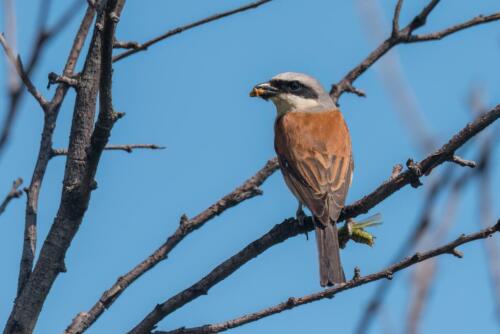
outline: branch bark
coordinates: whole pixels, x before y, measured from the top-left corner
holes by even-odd
[[[24,240],[18,282],[18,296],[27,281],[32,270],[36,250],[37,228],[37,221],[38,203],[40,191],[48,164],[51,157],[52,145],[52,139],[59,111],[67,91],[67,87],[63,84],[59,84],[55,93],[44,115],[44,121],[39,151],[30,184],[27,190],[27,198],[25,220]],[[86,12],[83,18],[75,38],[64,69],[64,73],[69,75],[73,73],[78,58],[80,54],[94,17],[95,11],[89,7]]]
[[[441,39],[452,34],[468,28],[493,21],[500,20],[500,13],[496,13],[488,16],[479,16],[468,21],[448,28],[439,32],[423,35],[414,35],[413,32],[420,27],[424,26],[429,15],[441,0],[431,0],[423,10],[416,16],[412,20],[405,28],[396,30],[399,26],[399,22],[403,1],[398,1],[393,18],[393,27],[391,35],[385,40],[358,65],[344,76],[344,78],[337,83],[331,86],[330,95],[337,105],[341,95],[346,92],[355,94],[359,96],[365,96],[364,92],[358,89],[353,86],[354,81],[360,76],[372,65],[396,45],[403,44]]]
[[[202,295],[207,294],[209,289],[229,276],[244,264],[262,253],[271,247],[301,233],[311,231],[314,227],[310,218],[306,219],[303,226],[299,226],[295,218],[289,218],[274,227],[267,233],[247,246],[241,251],[219,265],[198,282],[162,303],[157,305],[140,323],[131,330],[128,334],[140,334],[149,333],[159,321],[181,307]],[[411,159],[407,162],[408,169],[385,182],[374,191],[353,204],[345,207],[340,216],[338,222],[366,213],[376,205],[406,185],[410,184],[417,188],[420,184],[419,178],[430,173],[435,167],[451,159],[455,151],[476,134],[500,118],[500,104],[493,109],[468,124],[439,149],[418,163],[414,163]]]
[[[208,325],[192,328],[181,328],[171,331],[157,331],[153,334],[202,334],[217,333],[249,323],[303,305],[327,298],[332,298],[337,294],[366,284],[375,281],[383,279],[391,279],[395,273],[413,265],[444,254],[450,254],[455,255],[457,251],[456,247],[473,241],[487,238],[500,231],[500,219],[496,224],[480,231],[467,235],[463,234],[453,241],[440,247],[428,251],[423,253],[416,253],[412,256],[392,265],[381,271],[365,276],[357,278],[356,277],[346,283],[342,283],[337,286],[323,290],[319,292],[301,297],[291,297],[279,304],[235,319],[217,324]]]
[[[73,18],[80,11],[78,10],[84,3],[80,0],[75,0],[71,6],[65,11],[51,28],[46,27],[49,11],[49,1],[46,0],[41,2],[38,21],[36,29],[37,33],[35,38],[30,56],[29,56],[25,70],[27,78],[33,73],[41,58],[41,55],[47,44],[65,28],[71,22]],[[18,111],[18,107],[25,91],[24,87],[20,85],[15,90],[11,91],[6,114],[0,136],[0,154],[2,153],[10,135],[10,130],[13,124]]]
[[[132,153],[135,150],[139,149],[143,149],[160,150],[165,149],[165,147],[154,144],[127,144],[123,145],[106,145],[103,150],[116,151],[124,151],[128,153]],[[61,149],[53,149],[52,152],[52,157],[61,156],[65,156],[68,154],[68,150],[60,148]]]
[[[122,52],[114,57],[112,61],[116,62],[136,53],[147,50],[150,46],[155,44],[170,37],[199,26],[239,13],[252,9],[256,8],[273,0],[259,0],[237,8],[224,12],[215,14],[195,22],[178,27],[174,29],[170,30],[163,34],[159,36],[147,41],[143,43],[132,42],[128,42],[127,46],[132,48],[130,50]]]
[[[45,241],[34,269],[17,298],[4,331],[5,334],[23,334],[32,332],[43,305],[52,285],[59,274],[65,271],[64,257],[88,207],[91,192],[95,187],[94,177],[102,150],[107,142],[114,118],[111,103],[111,56],[115,25],[119,16],[123,1],[118,0],[100,1],[97,7],[98,17],[93,36],[79,82],[70,137],[68,157],[66,165],[60,206],[57,215]],[[98,120],[93,131],[96,100],[100,86],[100,111]],[[70,56],[68,63],[74,64],[75,59]],[[47,153],[49,160],[52,147]],[[54,98],[58,97],[59,88]]]
[[[15,55],[13,51],[3,36],[0,32],[0,42],[6,54],[12,65],[16,70],[19,76],[22,80],[27,89],[39,104],[45,112],[48,104],[48,101],[44,98],[40,92],[34,85],[27,74],[25,70],[20,57]]]
[[[3,214],[3,213],[12,199],[21,197],[22,193],[22,191],[17,189],[21,186],[21,185],[23,181],[20,177],[14,181],[11,189],[4,199],[0,205],[0,215]]]
[[[65,330],[64,334],[81,334],[93,324],[116,300],[126,289],[140,277],[159,263],[167,258],[169,253],[188,235],[201,227],[208,221],[224,212],[228,209],[237,205],[246,200],[262,194],[260,187],[263,183],[278,167],[277,159],[273,159],[268,161],[262,169],[236,189],[218,201],[196,216],[190,219],[184,215],[181,217],[180,224],[176,231],[157,249],[153,253],[127,273],[123,275],[116,281],[114,285],[104,292],[100,298],[89,311],[79,313],[73,320],[70,326]]]

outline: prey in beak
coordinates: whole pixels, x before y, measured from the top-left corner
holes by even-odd
[[[267,100],[278,95],[279,91],[277,88],[273,87],[270,83],[266,82],[266,83],[259,84],[254,87],[253,88],[249,95],[251,96],[249,97],[260,97],[264,99],[265,100]]]

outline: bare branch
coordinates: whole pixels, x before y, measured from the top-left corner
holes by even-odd
[[[403,165],[401,164],[397,164],[395,165],[394,165],[391,173],[391,177],[389,178],[393,179],[397,177],[401,172],[403,169]]]
[[[19,178],[14,181],[11,189],[3,201],[0,205],[0,215],[3,214],[9,203],[12,199],[21,197],[22,193],[22,191],[17,189],[21,186],[21,185],[23,181],[22,178]]]
[[[408,26],[403,29],[404,33],[409,35],[410,34],[415,30],[425,25],[428,17],[435,7],[439,4],[440,0],[431,0],[425,8],[415,17],[413,19]]]
[[[306,304],[327,298],[332,298],[337,294],[378,280],[390,278],[397,272],[428,259],[436,257],[443,254],[453,253],[456,247],[473,241],[487,238],[500,231],[500,221],[495,225],[468,235],[462,235],[453,241],[440,247],[428,251],[423,253],[416,253],[412,256],[406,258],[398,263],[392,265],[381,271],[365,276],[353,279],[345,283],[308,295],[301,297],[291,297],[281,303],[254,313],[251,313],[238,318],[217,324],[206,325],[194,328],[181,328],[171,331],[157,331],[153,334],[203,334],[216,333],[244,325],[281,312]]]
[[[113,46],[114,48],[121,49],[135,49],[133,50],[139,49],[141,48],[141,44],[137,42],[133,41],[116,41],[115,39]]]
[[[57,215],[44,243],[34,269],[18,296],[5,328],[5,333],[20,334],[32,332],[51,287],[58,275],[65,270],[64,258],[72,240],[78,230],[89,203],[91,191],[95,189],[94,178],[102,151],[108,140],[112,126],[117,116],[113,110],[111,101],[112,49],[116,19],[119,15],[123,0],[110,0],[99,3],[98,18],[83,70],[80,77],[80,86],[77,93],[70,136],[68,157],[65,170],[61,200]],[[99,93],[100,110],[98,119],[94,128],[94,121],[98,91]]]
[[[77,87],[79,81],[75,78],[63,75],[61,76],[51,71],[48,75],[48,80],[47,89],[49,89],[51,85],[59,83],[72,87]]]
[[[338,104],[339,97],[346,92],[354,93],[363,97],[365,93],[359,94],[360,90],[353,87],[354,81],[378,60],[396,45],[401,44],[440,39],[459,31],[481,24],[494,21],[500,19],[500,13],[496,13],[488,16],[480,16],[461,24],[457,25],[436,33],[424,35],[413,35],[412,32],[426,24],[427,18],[440,1],[438,0],[431,0],[428,4],[405,28],[395,31],[394,27],[399,26],[399,18],[403,1],[398,1],[395,11],[393,21],[393,29],[390,37],[385,40],[373,51],[357,66],[349,72],[337,83],[332,85],[330,95],[336,104]]]
[[[220,13],[216,14],[210,16],[195,22],[178,27],[163,34],[157,37],[147,41],[143,43],[136,43],[137,47],[133,47],[132,49],[119,54],[113,57],[114,62],[118,61],[138,52],[147,50],[148,47],[170,37],[199,26],[239,13],[252,9],[256,8],[273,0],[259,0],[235,9]]]
[[[56,22],[52,28],[48,29],[46,27],[46,22],[48,18],[50,0],[41,1],[41,7],[39,11],[39,16],[36,30],[37,34],[34,41],[32,50],[26,67],[25,72],[28,77],[33,73],[40,59],[43,51],[48,42],[63,30],[72,20],[75,15],[78,14],[78,8],[84,3],[80,0],[74,0],[74,4],[67,9]],[[11,128],[13,124],[18,111],[18,107],[25,91],[24,87],[21,85],[14,91],[10,92],[10,97],[7,111],[0,136],[0,152],[2,152],[3,148],[8,140]]]
[[[392,32],[392,36],[396,36],[400,28],[399,27],[399,21],[402,7],[404,0],[398,0],[397,5],[396,3],[395,11],[393,17]]]
[[[450,161],[455,163],[461,166],[466,167],[474,168],[476,167],[476,163],[475,162],[470,160],[466,160],[454,154],[450,160]]]
[[[380,61],[378,71],[381,81],[391,98],[394,104],[394,110],[400,117],[403,124],[408,128],[410,137],[417,145],[421,152],[428,153],[436,148],[436,139],[429,128],[418,102],[416,95],[411,86],[407,81],[397,52],[394,50],[383,57]],[[361,21],[367,35],[376,43],[384,38],[386,33],[384,17],[380,2],[358,0],[355,2],[361,17]],[[403,1],[399,1],[396,7],[392,26],[399,25],[398,21]],[[393,34],[394,37],[399,30],[399,26]]]
[[[81,334],[93,324],[116,300],[132,283],[157,264],[167,258],[170,251],[188,235],[192,232],[201,227],[208,221],[224,212],[228,209],[237,205],[246,200],[262,194],[260,187],[263,183],[278,167],[277,158],[267,161],[264,167],[253,176],[233,191],[225,196],[192,219],[182,216],[180,221],[180,225],[174,233],[156,250],[146,259],[140,263],[127,273],[121,276],[112,287],[105,291],[97,302],[89,311],[79,313],[73,320],[71,325],[66,329],[65,334]]]
[[[139,149],[143,149],[160,150],[165,149],[165,147],[154,144],[127,144],[125,145],[108,145],[104,147],[104,150],[117,151],[124,151],[128,153],[132,153],[135,150]],[[65,156],[69,153],[67,149],[54,149],[53,148],[51,157],[61,156]]]
[[[452,34],[471,27],[483,24],[494,21],[500,20],[500,13],[496,13],[491,15],[486,16],[480,15],[470,20],[465,22],[448,28],[441,31],[422,35],[412,35],[406,43],[421,42],[426,41],[439,40],[443,38]]]
[[[149,333],[158,322],[179,308],[200,296],[208,293],[209,289],[229,276],[244,264],[273,246],[301,233],[311,231],[314,227],[310,218],[306,219],[300,227],[295,218],[289,218],[274,227],[260,238],[254,241],[238,253],[222,263],[195,284],[155,307],[129,334],[136,334]],[[437,166],[445,162],[454,152],[471,138],[500,117],[500,104],[487,113],[478,117],[454,136],[449,142],[420,162],[414,164],[414,169],[404,171],[394,178],[388,180],[371,193],[355,203],[344,208],[337,222],[365,213],[379,203],[403,187],[414,182],[419,175],[427,175]],[[419,171],[417,175],[415,169]]]
[[[433,180],[427,192],[421,212],[418,222],[407,239],[402,242],[400,247],[392,258],[391,262],[394,262],[410,253],[429,227],[431,223],[431,218],[434,207],[440,193],[445,190],[453,174],[452,165],[448,165],[438,178]],[[380,282],[371,298],[364,308],[363,313],[359,320],[354,333],[359,334],[366,333],[369,328],[371,321],[379,310],[388,291],[391,286],[388,281]]]
[[[28,76],[25,71],[23,65],[19,56],[16,57],[2,34],[0,32],[0,42],[7,56],[12,64],[15,68],[19,76],[30,93],[40,105],[45,112],[48,102],[37,89],[33,84]]]
[[[32,271],[36,248],[37,230],[37,221],[38,201],[41,187],[52,151],[52,139],[59,111],[67,91],[67,86],[63,84],[59,84],[45,114],[40,146],[35,166],[30,184],[27,191],[27,197],[25,223],[24,238],[18,283],[18,296],[24,287]],[[94,18],[95,10],[89,7],[86,12],[82,20],[78,31],[73,42],[63,73],[70,76],[73,72],[77,61]],[[10,103],[15,109],[15,104]]]
[[[43,39],[47,40],[52,38],[61,32],[71,22],[73,18],[79,11],[83,6],[85,4],[84,1],[78,0],[74,0],[73,2],[63,13],[52,27],[48,29],[40,29],[40,35],[39,39]]]

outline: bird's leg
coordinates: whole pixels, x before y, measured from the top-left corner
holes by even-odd
[[[300,227],[304,227],[305,223],[304,221],[305,221],[306,216],[303,210],[301,201],[300,203],[299,201],[298,207],[296,213],[296,218]],[[309,241],[307,229],[304,233],[307,241],[308,239]]]

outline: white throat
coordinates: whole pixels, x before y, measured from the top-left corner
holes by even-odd
[[[296,111],[306,111],[304,112],[312,111],[310,112],[323,110],[326,108],[318,100],[305,98],[296,95],[288,94],[280,94],[280,95],[271,99],[276,107],[278,116],[284,115],[286,113]]]

